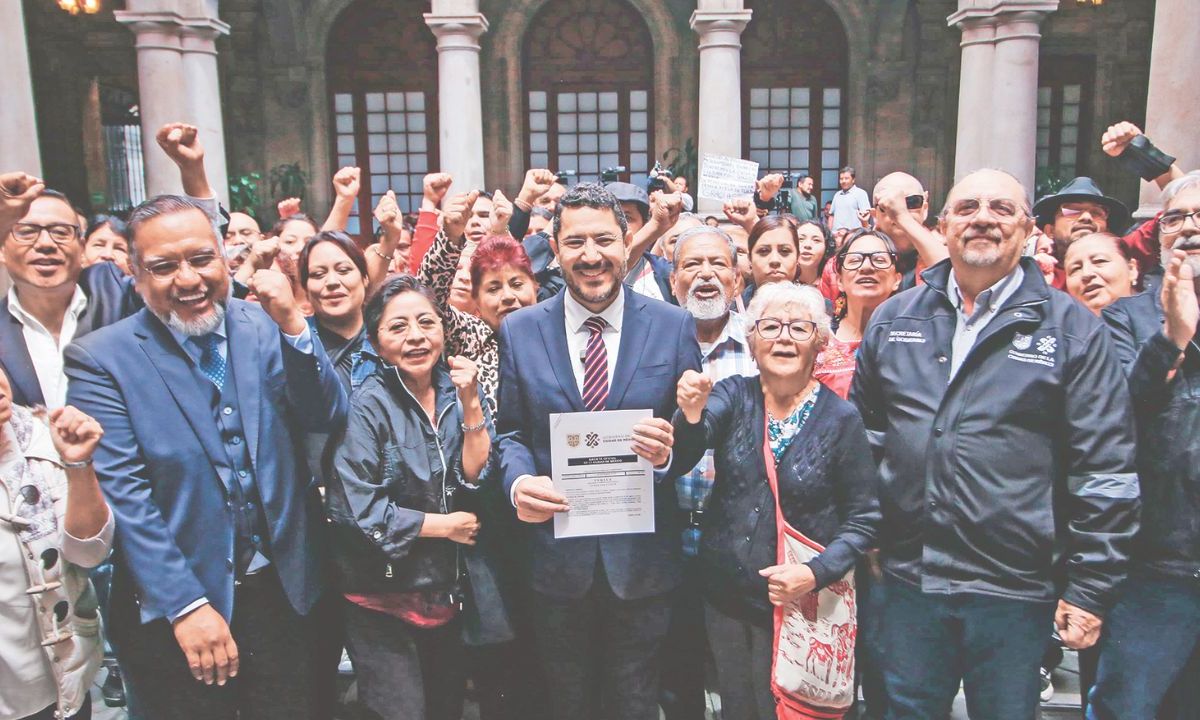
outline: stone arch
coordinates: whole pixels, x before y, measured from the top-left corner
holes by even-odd
[[[506,0],[503,12],[496,17],[489,17],[490,31],[482,38],[485,56],[484,67],[502,73],[502,82],[484,82],[484,105],[485,150],[490,175],[510,184],[520,182],[528,156],[524,112],[524,75],[521,61],[524,42],[537,30],[529,27],[529,21],[549,0]],[[685,108],[695,106],[690,100],[694,79],[689,82],[688,71],[680,74],[655,72],[653,90],[655,157],[660,156],[667,149],[682,143],[688,128],[694,128],[696,119],[686,117]],[[677,62],[686,50],[695,56],[694,45],[686,45],[677,20],[662,1],[655,0],[627,0],[640,13],[649,31],[653,48],[652,55],[661,62]],[[687,65],[694,68],[695,61]]]

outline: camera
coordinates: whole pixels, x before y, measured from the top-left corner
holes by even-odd
[[[627,168],[624,166],[615,166],[603,169],[601,172],[601,183],[606,184],[619,181],[619,176],[627,172]]]
[[[672,179],[672,173],[671,168],[665,167],[657,160],[648,174],[647,193],[652,193],[656,191],[661,191],[665,192],[667,187],[666,181]]]
[[[780,173],[784,179],[781,188],[771,202],[768,211],[775,214],[785,214],[791,212],[790,198],[791,193],[795,191],[795,180],[799,178],[799,173],[794,173],[788,169]]]
[[[576,176],[576,171],[574,170],[561,169],[555,172],[556,178],[555,182],[556,182],[564,186],[569,186],[569,178]]]

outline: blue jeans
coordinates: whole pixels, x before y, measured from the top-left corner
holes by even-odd
[[[1097,678],[1090,695],[1088,720],[1140,720],[1154,717],[1170,686],[1183,668],[1200,640],[1200,582],[1192,579],[1178,579],[1135,572],[1122,586],[1116,603],[1105,619]]]
[[[1047,635],[1053,623],[1055,603],[1024,601],[974,594],[925,594],[916,586],[888,577],[882,631],[884,642],[884,679],[888,695],[887,720],[925,720],[948,717],[961,680],[965,690],[969,715],[972,720],[1028,720],[1034,718],[1039,701],[1039,666]]]

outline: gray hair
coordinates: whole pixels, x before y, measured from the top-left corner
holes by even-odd
[[[624,213],[617,198],[602,185],[597,183],[580,183],[571,187],[560,199],[555,208],[552,220],[552,235],[557,241],[561,228],[561,215],[565,209],[585,207],[596,209],[607,209],[613,212],[623,237],[628,231],[628,224]]]
[[[1183,191],[1200,186],[1200,170],[1193,170],[1182,176],[1171,181],[1162,191],[1162,203],[1164,208],[1170,205],[1176,196]]]
[[[164,194],[153,197],[143,202],[132,210],[126,223],[130,260],[132,266],[140,265],[136,242],[137,234],[143,224],[161,216],[195,209],[209,219],[218,248],[223,253],[223,239],[218,225],[214,223],[204,207],[192,199],[185,196]]]
[[[757,290],[744,315],[748,331],[761,319],[768,306],[778,303],[797,305],[808,314],[810,320],[816,324],[817,348],[823,348],[832,336],[831,319],[826,309],[826,300],[815,287],[786,281],[765,284]]]
[[[729,248],[731,260],[736,264],[738,257],[738,253],[736,245],[730,236],[722,229],[712,227],[702,223],[699,227],[688,228],[679,234],[676,239],[672,260],[673,264],[678,265],[683,246],[688,240],[707,235],[714,235],[725,241]]]

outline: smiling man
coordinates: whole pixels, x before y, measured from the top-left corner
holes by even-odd
[[[1051,621],[1068,647],[1082,649],[1095,644],[1114,588],[1123,577],[1140,506],[1130,399],[1113,345],[1098,318],[1070,297],[1047,286],[1034,261],[1021,255],[1033,222],[1025,190],[1015,178],[1001,171],[983,170],[968,175],[951,190],[940,222],[950,256],[924,272],[925,284],[889,299],[875,312],[858,352],[851,397],[859,408],[880,463],[881,559],[888,581],[883,630],[889,720],[912,720],[947,716],[962,680],[972,720],[1034,717],[1038,703],[1038,669]]]
[[[641,295],[624,285],[632,236],[617,198],[598,184],[580,184],[567,191],[554,211],[551,244],[567,289],[549,300],[507,315],[500,326],[501,378],[497,428],[504,486],[521,520],[528,524],[534,627],[553,718],[577,720],[604,717],[649,720],[658,718],[659,658],[670,615],[670,594],[681,580],[680,529],[673,479],[679,470],[670,466],[673,435],[668,419],[675,412],[675,384],[684,371],[701,367],[694,320],[686,311]],[[552,518],[571,509],[551,478],[550,413],[645,409],[648,418],[633,427],[632,450],[660,470],[655,496],[655,532],[555,539]]]
[[[95,417],[106,431],[95,457],[96,471],[118,524],[109,628],[119,647],[121,663],[149,717],[212,718],[312,718],[314,634],[310,614],[323,589],[322,572],[312,537],[323,521],[309,493],[312,475],[294,438],[305,432],[334,432],[344,420],[348,403],[335,371],[298,310],[288,280],[275,270],[257,270],[250,284],[261,305],[230,298],[231,280],[213,223],[202,205],[181,196],[158,196],[135,208],[129,220],[132,265],[144,309],[69,346],[65,355],[69,402]]]
[[[0,177],[0,186],[7,187],[5,204],[0,222],[0,254],[14,284],[0,302],[0,368],[9,376],[15,404],[55,408],[63,406],[67,385],[63,371],[62,351],[73,340],[128,315],[136,308],[136,297],[127,278],[115,264],[104,261],[83,269],[84,239],[75,211],[67,197],[18,172]]]
[[[698,215],[685,214],[664,240],[670,239],[673,265],[671,280],[676,302],[694,318],[704,374],[715,382],[736,375],[756,376],[758,371],[748,344],[743,318],[729,309],[737,293],[739,274],[736,244],[725,231],[702,224]],[[714,482],[713,454],[710,449],[697,464],[676,480],[678,503],[688,521],[682,535],[685,559],[683,584],[675,599],[663,668],[664,704],[667,718],[695,718],[704,716],[704,666],[708,651],[704,621],[702,579],[696,560],[701,534],[700,525]],[[675,232],[686,219],[691,221],[683,230]]]

